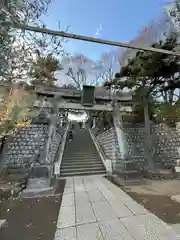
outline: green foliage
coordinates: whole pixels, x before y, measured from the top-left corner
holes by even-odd
[[[0,80],[4,80],[4,79],[9,81],[23,79],[21,78],[27,79],[27,72],[28,72],[34,56],[40,34],[36,33],[30,33],[26,31],[18,29],[19,30],[15,29],[8,24],[11,22],[15,22],[32,25],[39,25],[39,20],[40,16],[47,12],[47,8],[51,1],[52,0],[7,0],[3,1],[0,10]]]
[[[95,118],[103,123],[104,127],[108,127],[112,126],[113,122],[113,118],[112,113],[105,111],[96,111],[98,112],[94,113],[94,117],[95,116],[97,117]]]
[[[168,55],[162,53],[158,53],[145,51],[139,51],[133,59],[131,59],[127,65],[122,67],[120,73],[117,73],[115,79],[110,83],[105,83],[109,87],[112,85],[118,89],[122,89],[126,88],[134,90],[135,100],[141,103],[136,106],[139,117],[143,119],[143,101],[148,101],[150,109],[150,119],[154,113],[157,121],[163,121],[167,123],[172,124],[179,120],[179,111],[177,105],[173,105],[174,102],[173,97],[176,89],[180,89],[180,80],[179,76],[180,68],[180,63],[179,58],[174,56]],[[152,47],[173,51],[179,46],[177,38],[177,34],[172,34],[163,42],[161,41],[152,45]],[[159,101],[159,97],[164,100],[157,108],[153,101]]]
[[[145,151],[149,170],[155,171],[155,166],[152,151],[153,153],[153,143],[151,127],[150,120],[149,102],[151,98],[155,99],[156,97],[158,98],[163,95],[164,92],[169,94],[171,96],[169,98],[165,98],[166,102],[172,105],[173,101],[173,96],[174,92],[180,85],[179,76],[180,66],[180,62],[178,57],[172,56],[166,54],[153,52],[143,51],[139,51],[134,58],[131,59],[127,65],[122,67],[120,73],[116,77],[111,83],[111,86],[121,89],[128,88],[134,91],[136,98],[142,107],[144,111],[145,132],[147,136],[145,140]],[[164,42],[161,41],[152,45],[152,47],[173,51],[179,45],[176,34],[172,34],[171,36],[167,38]],[[167,113],[166,118],[161,120],[170,120],[173,114],[168,113],[166,105],[165,108],[161,106],[159,109],[157,116],[161,116]],[[171,107],[171,113],[173,112],[177,117],[179,113],[179,109]],[[140,110],[139,108],[139,113],[143,113]],[[166,110],[164,114],[163,110]]]
[[[12,90],[12,88],[8,93],[2,91],[3,93],[0,105],[0,136],[3,137],[3,136],[11,134],[13,130],[17,128],[18,126],[22,126],[29,125],[32,119],[39,114],[39,109],[35,108],[34,109],[34,104],[37,98],[35,93],[32,90],[26,91],[22,89],[16,89]]]
[[[4,24],[4,23],[6,19],[6,13],[1,10],[0,11],[0,78],[4,78],[6,76],[8,68],[8,60],[7,55],[8,57],[11,53],[12,37],[11,33],[12,35],[11,29]]]
[[[41,83],[45,83],[52,86],[57,79],[55,77],[55,72],[59,70],[62,70],[62,66],[60,64],[58,59],[50,55],[44,57],[40,56],[32,63],[32,65],[30,73],[29,73],[32,78],[41,82]]]
[[[163,122],[167,124],[168,125],[173,126],[178,122],[180,121],[180,104],[178,103],[174,105],[172,105],[168,103],[163,103],[157,106],[156,105],[155,116],[155,120],[158,122]]]
[[[170,13],[172,17],[176,18],[176,21],[180,22],[180,0],[175,0],[174,3],[174,7],[171,11]]]
[[[122,67],[117,79],[116,79],[111,83],[122,89],[125,87],[132,89],[144,91],[146,89],[148,89],[147,95],[156,91],[163,91],[174,90],[180,86],[179,75],[177,78],[176,75],[180,70],[180,66],[179,57],[171,56],[161,53],[139,51],[134,58],[129,61],[128,65]],[[152,45],[152,47],[169,50],[173,51],[178,44],[176,34],[172,34],[170,37],[165,40],[165,42],[160,41],[160,42]]]

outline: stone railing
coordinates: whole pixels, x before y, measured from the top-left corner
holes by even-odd
[[[96,148],[96,149],[98,152],[105,167],[107,172],[110,173],[112,173],[113,169],[113,165],[112,161],[113,163],[112,159],[109,158],[106,154],[103,148],[100,144],[96,137],[95,132],[93,130],[95,129],[90,129],[89,132],[92,139]]]
[[[57,150],[56,157],[57,155],[56,160],[54,163],[54,175],[60,175],[60,170],[63,154],[66,141],[69,128],[69,124],[68,123],[64,129],[64,131],[61,139],[61,143],[58,148]]]
[[[50,150],[48,156],[50,162],[53,163],[57,161],[58,161],[59,156],[60,152],[59,154],[59,148],[60,150],[64,140],[64,136],[67,128],[67,124],[63,124],[65,125],[61,127],[60,126],[56,129],[56,133],[55,136],[50,145]]]
[[[49,162],[53,163],[55,162],[57,157],[57,153],[58,149],[61,144],[62,139],[64,131],[64,129],[63,129],[61,134],[60,134],[56,132],[55,136],[50,145],[49,153],[48,154]]]
[[[115,128],[113,127],[103,132],[99,133],[97,130],[93,129],[92,131],[95,137],[103,151],[106,157],[107,158],[111,160],[112,167],[112,171],[115,167],[115,163],[116,165],[120,158],[120,154],[119,147],[117,141],[117,137],[116,135]]]

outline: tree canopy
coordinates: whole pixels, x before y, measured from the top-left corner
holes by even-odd
[[[49,56],[43,57],[39,56],[35,61],[33,61],[31,68],[30,75],[36,82],[37,80],[42,83],[45,83],[49,85],[53,85],[57,80],[57,79],[55,76],[55,72],[59,70],[62,70],[62,66],[61,66],[59,61],[57,58],[50,55],[47,55]],[[32,82],[33,84],[33,81]]]
[[[154,92],[152,93],[156,93],[157,89],[159,92],[170,91],[169,94],[173,94],[170,92],[173,91],[180,86],[179,76],[180,64],[178,57],[172,56],[167,56],[166,54],[151,52],[139,51],[134,58],[129,61],[128,65],[122,67],[120,73],[116,74],[116,79],[114,80],[114,84],[123,89],[125,87],[138,91],[142,89],[148,88],[148,94]],[[173,51],[178,44],[177,35],[173,34],[163,42],[161,41],[158,43],[152,45],[152,47]]]
[[[107,86],[113,86],[117,88],[122,90],[125,88],[132,89],[139,101],[142,96],[147,98],[151,97],[155,103],[158,102],[158,117],[160,113],[164,116],[157,118],[160,119],[173,119],[169,116],[167,116],[168,112],[164,110],[160,111],[167,106],[168,110],[172,109],[173,112],[177,105],[173,107],[174,103],[178,101],[180,94],[179,95],[180,81],[179,75],[180,67],[180,62],[178,57],[168,55],[160,53],[151,52],[145,51],[138,51],[135,57],[130,60],[127,65],[122,67],[119,73],[116,73],[114,81],[104,83]],[[152,47],[168,50],[174,51],[179,44],[177,34],[173,33],[163,41],[153,44]],[[159,104],[163,103],[163,107],[159,108]],[[163,115],[166,113],[166,116]],[[175,120],[177,119],[175,116]]]
[[[8,88],[4,87],[1,87],[0,96],[1,101],[0,102],[0,137],[4,136],[5,135],[10,134],[13,129],[20,126],[24,126],[30,124],[32,118],[36,116],[39,112],[38,109],[34,108],[34,104],[37,98],[35,93],[32,90],[24,88],[24,85],[20,84],[22,85],[15,85]]]
[[[37,49],[43,50],[39,47],[42,43],[40,36],[45,39],[44,35],[36,33],[32,34],[19,30],[11,28],[7,22],[19,22],[27,24],[33,24],[40,25],[39,17],[47,11],[47,7],[52,0],[16,1],[5,1],[5,4],[1,6],[0,13],[0,79],[1,83],[0,90],[0,138],[12,132],[12,130],[19,126],[23,126],[29,124],[32,118],[38,114],[39,110],[33,107],[37,97],[33,89],[23,81],[30,80],[28,75],[30,67],[31,66]],[[23,84],[14,84],[19,81],[23,82]],[[4,82],[8,83],[6,87],[3,86]],[[54,69],[50,68],[52,73]],[[52,74],[50,74],[52,80]]]

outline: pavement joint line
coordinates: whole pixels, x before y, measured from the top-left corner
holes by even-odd
[[[89,201],[88,201],[90,204],[93,212],[96,219],[95,223],[97,223],[98,227],[103,239],[101,240],[105,240],[104,236],[103,235],[102,231],[100,227],[99,222],[96,216],[92,203],[92,201],[90,201],[90,198],[88,192],[85,187],[84,180],[82,180],[85,190],[87,193]],[[98,190],[97,187],[96,189]]]
[[[94,223],[98,223],[100,221],[95,220],[97,221],[90,222],[82,223],[76,225],[76,224],[72,226],[68,226],[60,228],[57,227],[58,230],[65,229],[73,227],[77,228],[75,227],[80,226],[81,226]],[[111,219],[110,218],[110,220],[111,220]]]
[[[121,217],[117,217],[117,214],[116,217],[122,224],[133,239],[135,240],[134,235],[133,237],[129,230],[121,220],[121,218],[128,218],[128,216]],[[99,188],[97,188],[101,194],[102,194],[106,201],[113,211],[114,212],[115,212],[112,208],[112,207],[109,202]],[[118,200],[120,199],[118,198],[117,197],[111,190],[109,185],[108,189],[111,193],[115,195],[117,201]],[[134,216],[136,215],[127,207],[128,208],[130,212],[132,212],[132,213]],[[120,201],[124,206],[126,205],[124,203]],[[103,182],[102,184],[104,184],[106,186]]]
[[[106,194],[108,194],[107,190],[108,190],[115,196],[115,200],[126,207],[132,214],[133,215],[129,216],[118,217],[115,212],[116,217],[120,222],[128,234],[135,240],[136,238],[130,229],[128,225],[125,224],[123,219],[127,219],[132,217],[135,221],[137,221],[143,225],[146,230],[149,227],[145,225],[147,224],[143,224],[143,220],[139,218],[141,217],[139,216],[147,216],[148,218],[150,212],[148,210],[144,212],[141,212],[141,209],[136,213],[131,210],[130,211],[131,205],[131,201],[126,203],[127,202],[122,202],[120,198],[121,194],[117,194],[119,190],[119,193],[123,192],[125,195],[129,195],[125,191],[120,188],[119,187],[117,192],[113,190],[113,183],[110,183],[106,186],[106,182],[107,180],[101,178],[95,179],[91,179],[93,183],[94,187],[92,189],[90,188],[86,188],[86,182],[85,178],[78,178],[72,177],[72,181],[74,192],[73,190],[74,201],[75,221],[73,226],[70,226],[75,228],[76,240],[78,236],[78,227],[81,226],[87,225],[94,224],[98,227],[98,231],[102,236],[102,240],[103,240],[108,236],[104,235],[103,231],[100,226],[102,220],[98,220],[95,213],[95,209],[93,207],[93,203],[96,202],[102,202],[102,200],[99,201],[99,197],[95,197],[95,200],[93,196],[94,195],[88,194],[92,191],[95,190],[101,193],[105,200],[113,211],[114,213],[115,211],[111,205],[111,197],[110,199],[108,198],[112,196]],[[93,222],[86,222],[78,223],[77,220],[77,214],[78,210],[76,207],[78,202],[80,202],[76,198],[76,193],[78,193],[79,191],[80,193],[85,192],[88,196],[87,200],[91,207],[95,218]],[[68,226],[61,228],[56,227],[56,229],[66,229],[70,227]],[[78,187],[76,192],[75,184],[76,185],[80,187],[80,190]],[[142,208],[146,210],[146,208],[140,204],[139,204]],[[137,202],[130,197],[133,201],[133,203],[137,203]],[[132,204],[132,208],[137,206]],[[158,234],[155,234],[156,237],[158,237]],[[78,180],[76,184],[76,179]],[[104,185],[106,188],[103,188]],[[107,198],[105,196],[107,195]],[[172,226],[171,227],[173,230]]]
[[[105,199],[105,200],[108,204],[114,213],[116,214],[112,207],[110,203],[104,195],[102,191],[98,188],[98,191],[102,194]],[[134,213],[128,208],[130,212],[132,212],[133,216],[134,214]],[[112,194],[113,194],[111,190],[109,189],[111,188],[108,188],[109,192],[110,190]],[[118,218],[119,218],[117,215],[115,216]],[[116,196],[115,196],[117,200],[118,200]],[[123,204],[125,203],[120,202]],[[114,193],[114,195],[115,195],[115,194]],[[126,217],[126,216],[125,215],[125,217]]]
[[[117,200],[119,200],[126,208],[127,206],[127,208],[134,216],[145,215],[148,213],[134,213],[128,206],[128,204],[127,204],[123,202],[122,202],[120,198],[116,196],[116,193],[115,195],[111,190],[110,185],[111,183],[114,187],[114,184],[110,182],[106,179],[104,179],[110,183],[109,186],[110,187],[107,187],[111,193],[113,193],[115,196]],[[126,192],[119,187],[118,186],[118,191],[119,189],[129,196]],[[129,197],[134,201],[132,202],[138,203],[133,199],[131,198],[133,197]],[[145,207],[139,204],[141,206],[146,210],[148,211],[149,210],[145,209]],[[102,191],[101,193],[103,194]],[[105,197],[104,194],[103,196]]]
[[[148,213],[135,213],[127,206],[129,205],[127,205],[120,200],[110,189],[110,186],[108,189],[111,193],[115,195],[116,200],[118,200],[131,212],[133,216],[138,216],[145,215]],[[113,211],[114,212],[115,212],[112,207],[110,203],[106,198],[103,193],[100,189],[98,189],[101,193],[102,194],[106,201]],[[126,218],[130,216],[118,217],[117,215],[117,217],[120,221],[121,218]],[[122,191],[124,192],[123,189]],[[113,184],[112,182],[111,184]]]
[[[136,240],[135,238],[131,233],[127,227],[121,220],[121,219],[128,218],[129,218],[129,216],[126,216],[122,217],[117,217],[117,218],[122,224],[133,239]],[[121,199],[117,198],[117,197],[111,190],[109,185],[108,189],[111,193],[115,195],[116,199],[117,200],[118,200],[126,207],[127,207],[128,210],[135,216],[136,216],[125,204],[121,201],[119,200]],[[110,205],[109,201],[105,198],[109,205]],[[101,191],[100,190],[99,188],[100,193],[101,192],[104,197],[105,197]],[[110,207],[112,208],[111,205]],[[112,210],[114,211],[113,208]],[[111,184],[113,184],[112,182]]]
[[[74,196],[74,200],[75,214],[75,226],[76,236],[76,240],[77,238],[77,221],[76,217],[77,219],[76,214],[76,204],[75,191],[75,180],[73,177],[73,187],[74,193],[73,191]]]

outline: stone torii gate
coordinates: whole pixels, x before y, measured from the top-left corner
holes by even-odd
[[[90,86],[83,86],[83,90],[66,89],[55,87],[49,88],[51,87],[41,86],[36,88],[37,95],[54,96],[50,102],[46,102],[47,105],[44,105],[44,107],[53,107],[53,103],[51,106],[52,101],[56,101],[55,104],[60,111],[63,109],[82,110],[90,112],[95,111],[108,111],[113,113],[113,118],[119,147],[121,159],[126,159],[127,155],[127,151],[125,137],[123,129],[123,123],[122,116],[132,112],[132,107],[123,106],[124,102],[132,103],[132,93],[117,93],[111,94],[107,91],[97,91],[97,88]]]
[[[159,53],[163,53],[169,55],[176,56],[180,57],[180,53],[179,52],[171,51],[163,49],[153,48],[155,47],[149,47],[137,46],[132,44],[119,42],[115,41],[99,39],[75,34],[68,33],[61,31],[57,31],[45,28],[36,27],[22,24],[16,23],[5,23],[8,25],[13,28],[21,29],[25,31],[27,31],[38,32],[61,37],[79,40],[90,42],[114,46],[128,48],[145,51],[155,52]]]

